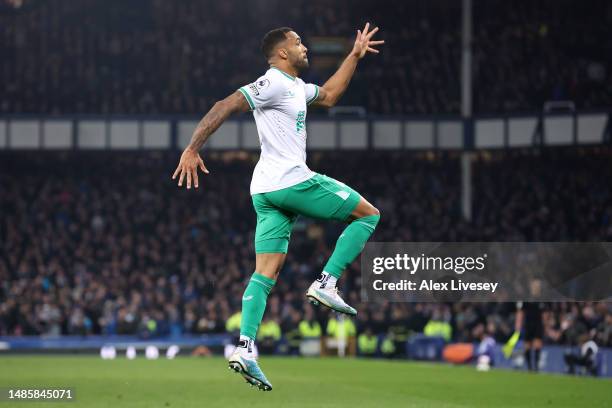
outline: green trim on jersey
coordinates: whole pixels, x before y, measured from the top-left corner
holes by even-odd
[[[251,109],[251,110],[255,110],[255,105],[252,100],[250,96],[247,91],[242,88],[239,88],[239,90],[245,97]]]
[[[361,196],[353,189],[325,175],[315,174],[314,176],[302,182],[290,187],[265,193],[253,194],[252,199],[257,216],[257,222],[255,236],[255,253],[287,253],[291,232],[298,215],[316,219],[346,221],[359,203]]]
[[[309,105],[315,101],[318,98],[319,94],[319,86],[315,85],[314,84],[315,88],[315,93],[313,97],[309,100],[307,101],[307,105]]]
[[[277,68],[272,66],[271,69],[274,69],[278,71],[284,75],[284,76],[293,81],[295,81],[296,78]]]

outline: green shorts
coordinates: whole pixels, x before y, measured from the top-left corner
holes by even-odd
[[[287,253],[288,245],[292,229],[298,215],[302,215],[311,218],[327,220],[347,221],[349,217],[360,201],[360,196],[355,190],[332,178],[320,174],[316,174],[309,179],[296,185],[283,189],[266,193],[253,194],[252,198],[257,217],[257,223],[255,235],[255,247],[256,253]]]

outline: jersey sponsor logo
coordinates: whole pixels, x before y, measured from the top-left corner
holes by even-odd
[[[260,94],[257,85],[254,83],[253,83],[248,86],[251,91],[255,96],[259,96]]]
[[[303,131],[305,127],[305,111],[299,111],[297,116],[296,123],[296,131],[299,133]]]
[[[288,90],[285,92],[285,96],[294,97],[295,97],[295,92],[290,90]]]

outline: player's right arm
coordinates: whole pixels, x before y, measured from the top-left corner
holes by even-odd
[[[204,116],[195,129],[190,142],[181,155],[180,161],[172,177],[174,179],[179,176],[178,186],[181,187],[185,176],[187,180],[187,189],[191,188],[192,180],[195,188],[199,186],[197,170],[198,166],[205,174],[209,173],[205,165],[198,152],[208,139],[232,113],[245,112],[250,110],[249,104],[240,91],[236,91],[231,95],[224,99],[215,103],[209,112]]]

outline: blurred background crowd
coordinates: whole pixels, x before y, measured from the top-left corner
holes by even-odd
[[[77,114],[112,115],[202,115],[217,101],[260,76],[268,68],[259,48],[264,32],[280,26],[293,26],[309,48],[310,69],[301,78],[322,85],[349,50],[356,30],[368,20],[381,28],[380,38],[387,41],[380,55],[362,61],[341,103],[363,107],[372,115],[459,115],[461,103],[461,1],[390,0],[386,2],[306,0],[210,1],[0,0],[0,116],[32,114],[48,117]],[[0,335],[131,334],[145,338],[237,332],[243,289],[253,271],[255,215],[249,194],[250,173],[259,156],[251,152],[213,152],[205,156],[212,175],[204,178],[198,191],[179,190],[170,178],[178,159],[177,152],[0,151]],[[612,151],[609,147],[530,149],[474,153],[472,221],[462,218],[460,152],[309,152],[310,168],[347,183],[369,199],[383,214],[373,241],[612,241]],[[611,108],[612,98],[612,1],[539,0],[533,1],[473,0],[473,114],[537,113],[547,101],[572,101],[578,110]],[[340,284],[348,302],[359,310],[359,316],[341,326],[366,349],[372,336],[386,336],[381,348],[400,350],[413,333],[443,337],[446,341],[473,342],[489,335],[504,343],[515,329],[516,303],[362,303],[358,262],[349,267]],[[344,225],[301,219],[294,230],[285,267],[270,297],[260,336],[276,341],[283,336],[291,348],[299,338],[339,333],[335,315],[305,303],[305,292],[329,256]],[[586,337],[612,348],[612,302],[559,302],[541,304],[544,343],[576,346]]]
[[[90,113],[151,114],[202,114],[217,100],[259,77],[267,67],[258,45],[265,32],[279,26],[291,26],[303,37],[313,66],[302,78],[322,85],[350,45],[350,39],[366,18],[382,28],[380,38],[387,40],[381,55],[363,61],[341,103],[364,106],[370,114],[459,114],[460,105],[461,2],[401,0],[386,1],[384,7],[375,2],[300,0],[289,3],[278,0],[263,0],[246,3],[236,0],[218,2],[189,0],[175,1],[153,0],[114,1],[98,0],[0,0],[0,113],[35,113],[58,114]],[[474,75],[474,111],[478,114],[540,110],[547,100],[573,100],[579,110],[612,106],[612,44],[604,39],[612,38],[612,3],[605,0],[543,0],[514,3],[501,0],[475,0],[473,25]],[[320,39],[344,38],[344,47],[329,56]],[[319,63],[332,58],[332,64]]]
[[[137,334],[143,337],[232,332],[236,327],[243,289],[254,268],[253,240],[255,219],[248,188],[256,154],[243,152],[210,153],[207,157],[211,175],[203,179],[197,192],[178,189],[170,177],[179,156],[173,152],[45,152],[0,154],[0,335]],[[460,158],[455,153],[313,152],[308,159],[311,167],[351,185],[381,210],[382,220],[373,241],[611,241],[612,233],[611,149],[607,148],[555,149],[479,154],[474,167],[474,215],[471,224],[462,220],[460,208]],[[360,312],[349,329],[356,333],[391,334],[399,341],[411,334],[433,331],[451,341],[474,341],[486,331],[502,342],[514,331],[515,303],[374,304],[361,302],[359,266],[356,261],[345,274],[339,286]],[[288,336],[305,320],[315,330],[333,330],[334,315],[305,303],[305,289],[319,274],[343,226],[301,219],[294,229],[286,265],[269,299],[262,332]],[[587,302],[543,304],[544,342],[575,345],[584,333],[596,337],[601,346],[612,346],[612,304]]]

